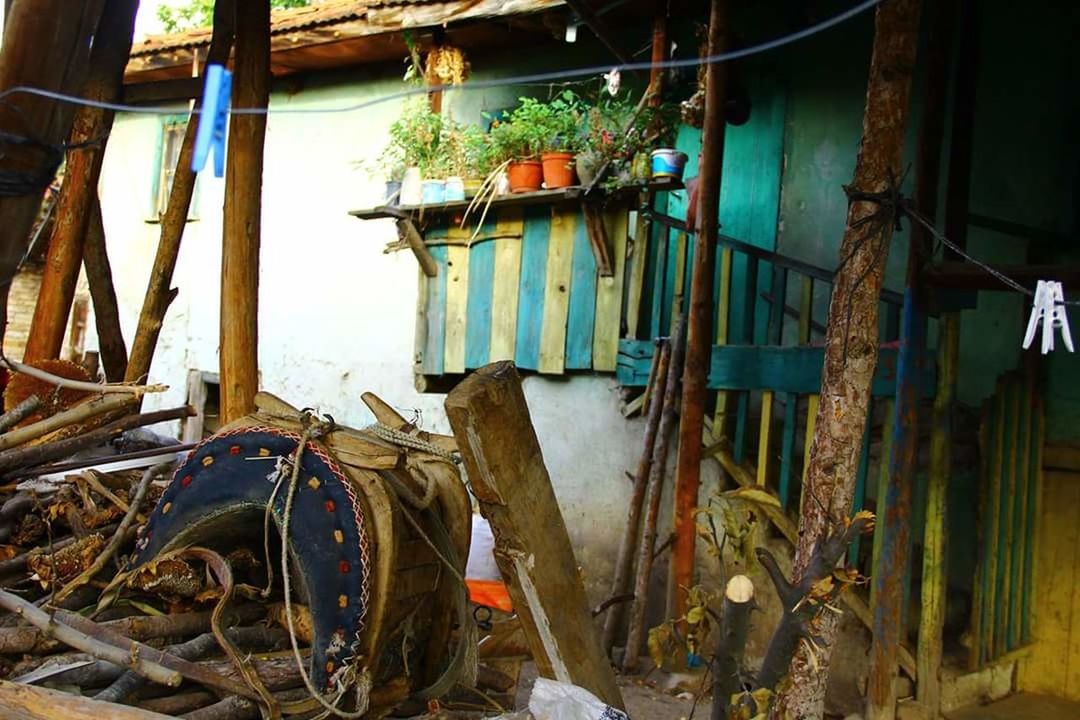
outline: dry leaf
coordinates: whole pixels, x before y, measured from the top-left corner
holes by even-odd
[[[742,500],[754,503],[759,505],[780,508],[781,506],[779,499],[763,487],[755,486],[748,486],[729,491],[723,493],[724,498]]]
[[[297,638],[310,645],[313,641],[314,635],[314,628],[311,613],[307,606],[295,603],[291,604],[293,623],[293,629]],[[288,630],[288,617],[286,613],[285,604],[282,602],[271,605],[268,609],[268,619]]]

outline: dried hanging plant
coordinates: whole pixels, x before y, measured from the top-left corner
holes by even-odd
[[[447,45],[435,47],[428,52],[424,70],[425,79],[428,85],[456,85],[464,83],[468,76],[470,68],[463,51],[459,48]]]

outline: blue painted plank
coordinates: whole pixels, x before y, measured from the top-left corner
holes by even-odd
[[[519,368],[538,370],[543,316],[547,258],[551,219],[551,207],[542,206],[527,208],[524,215],[516,345],[515,350],[515,363]]]
[[[592,354],[596,304],[597,272],[596,260],[589,241],[587,225],[583,216],[578,218],[575,230],[571,273],[565,363],[566,369],[590,369],[592,365]]]
[[[917,425],[921,375],[920,368],[926,357],[925,341],[926,319],[911,288],[905,290],[894,410],[893,437],[884,496],[878,499],[878,521],[881,525],[880,551],[872,580],[876,600],[872,629],[875,647],[871,657],[885,657],[895,666],[897,647],[904,635],[906,624],[903,612],[910,584],[905,581],[910,560],[912,489],[917,453],[918,430]],[[871,663],[871,677],[886,677],[890,672]]]
[[[422,372],[429,375],[442,375],[444,365],[445,323],[446,294],[448,270],[447,261],[447,246],[432,246],[429,251],[439,267],[437,277],[426,279],[428,291],[426,307],[426,318],[427,330],[426,341],[421,362]]]
[[[466,369],[476,369],[489,363],[492,321],[495,254],[496,242],[479,242],[471,247],[469,253],[469,272],[467,292],[465,352]],[[481,227],[480,234],[490,234],[494,229],[494,222],[488,221]]]
[[[734,461],[738,464],[742,464],[746,451],[746,434],[749,423],[749,408],[750,392],[738,392],[736,408],[735,429],[732,444],[732,454]]]

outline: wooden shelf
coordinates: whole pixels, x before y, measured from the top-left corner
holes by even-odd
[[[464,200],[435,204],[417,205],[380,206],[375,208],[349,211],[350,215],[362,220],[385,218],[399,218],[434,214],[443,215],[464,212],[469,206],[472,200]],[[498,196],[490,202],[491,208],[512,207],[580,201],[586,196],[587,186],[573,186],[564,188]],[[642,184],[622,187],[609,194],[597,187],[590,196],[603,197],[607,195],[619,195],[643,191],[661,192],[684,189],[682,182],[672,179],[658,179]]]

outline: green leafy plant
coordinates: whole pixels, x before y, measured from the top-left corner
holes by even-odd
[[[571,91],[566,90],[547,102],[527,97],[519,98],[519,104],[505,120],[495,121],[492,128],[492,141],[497,160],[520,160],[535,159],[545,152],[577,152],[581,145],[580,125],[588,110],[587,105]]]
[[[432,112],[424,98],[418,98],[405,104],[402,114],[390,127],[390,142],[382,156],[383,168],[411,167],[418,166],[425,177],[437,177],[437,173],[445,170],[447,161],[444,143],[444,120],[441,114]]]

